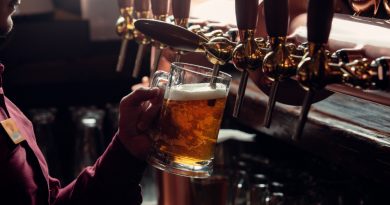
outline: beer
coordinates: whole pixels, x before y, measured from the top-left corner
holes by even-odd
[[[212,76],[213,70],[209,68],[185,63],[173,62],[169,73],[162,71],[158,71],[154,74],[151,85],[154,86],[165,87],[165,93],[158,126],[153,131],[152,136],[154,137],[152,149],[149,156],[148,161],[154,167],[173,174],[196,178],[205,178],[210,176],[213,170],[213,165],[214,151],[221,122],[230,85],[231,79],[230,75],[220,71],[217,78]]]
[[[171,87],[166,91],[159,121],[158,132],[156,136],[154,148],[165,161],[186,166],[191,169],[195,170],[199,167],[203,167],[210,164],[213,158],[216,143],[220,125],[223,115],[227,96],[226,85],[217,84],[215,89],[211,88],[209,83],[199,83],[193,84],[176,85]]]

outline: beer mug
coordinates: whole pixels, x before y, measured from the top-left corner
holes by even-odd
[[[174,62],[171,66],[169,73],[162,71],[157,71],[153,77],[151,86],[165,87],[164,99],[158,123],[157,129],[153,134],[153,147],[148,159],[148,162],[153,166],[167,172],[183,176],[199,178],[204,178],[211,175],[213,168],[214,151],[216,146],[218,133],[222,119],[231,81],[231,75],[219,71],[218,76],[212,76],[212,69],[196,65],[184,63]]]

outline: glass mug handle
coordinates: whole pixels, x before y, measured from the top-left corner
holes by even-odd
[[[161,70],[157,71],[156,71],[153,76],[151,82],[150,87],[158,87],[165,91],[165,88],[168,82],[169,77],[169,73],[165,71],[159,71]]]

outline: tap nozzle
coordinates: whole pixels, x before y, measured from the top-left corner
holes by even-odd
[[[233,114],[234,117],[238,118],[239,116],[241,105],[242,105],[248,78],[249,74],[248,70],[253,71],[257,69],[261,68],[264,57],[266,51],[259,47],[255,39],[254,34],[254,30],[249,29],[247,30],[240,30],[240,41],[237,45],[233,51],[232,56],[233,64],[238,70],[242,72],[238,91],[234,107]]]

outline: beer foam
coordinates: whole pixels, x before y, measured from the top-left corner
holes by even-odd
[[[172,86],[169,92],[165,94],[165,99],[176,100],[182,100],[180,101],[189,100],[206,100],[213,99],[222,98],[226,97],[227,94],[226,89],[226,85],[219,83],[216,84],[216,88],[211,88],[209,83],[199,83],[195,84],[188,84]]]

